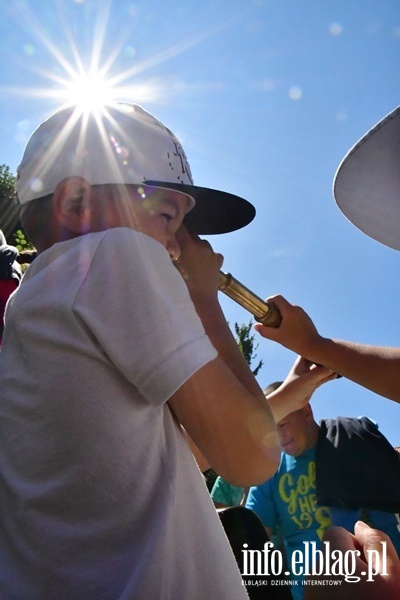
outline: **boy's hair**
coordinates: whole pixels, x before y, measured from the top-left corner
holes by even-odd
[[[34,208],[42,210],[37,201],[42,202],[54,193],[59,183],[69,177],[82,177],[90,186],[105,185],[145,185],[157,188],[173,189],[189,196],[189,214],[184,222],[192,232],[203,234],[222,233],[235,230],[246,225],[254,218],[255,209],[248,201],[231,194],[193,185],[190,167],[180,142],[168,128],[140,106],[122,102],[93,111],[85,112],[71,106],[57,111],[39,126],[29,140],[17,172],[16,189],[20,205],[25,206],[35,201]],[[29,210],[30,221],[34,220]],[[36,225],[42,220],[39,215]]]
[[[51,195],[35,200],[28,203],[21,208],[20,217],[21,223],[31,243],[36,248],[44,247],[50,246],[49,241],[52,234],[52,227],[54,227],[53,216],[53,196]]]
[[[278,389],[283,383],[283,381],[278,381],[270,384],[265,388],[263,392],[265,396],[267,396]]]

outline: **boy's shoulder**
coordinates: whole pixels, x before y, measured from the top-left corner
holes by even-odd
[[[55,243],[54,245],[47,249],[39,255],[41,261],[47,258],[70,254],[76,252],[80,253],[85,249],[95,251],[103,251],[110,252],[114,248],[122,252],[124,249],[131,250],[136,246],[138,248],[146,247],[146,249],[153,248],[154,252],[162,250],[166,253],[165,248],[158,242],[144,233],[127,227],[117,227],[95,232],[89,232],[71,239]],[[35,262],[40,262],[36,258]]]

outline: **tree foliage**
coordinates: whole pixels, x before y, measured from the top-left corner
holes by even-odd
[[[6,198],[10,201],[16,199],[15,192],[15,178],[10,172],[10,168],[4,164],[0,166],[0,185],[1,193],[2,197]]]
[[[28,239],[21,225],[19,216],[20,208],[16,195],[15,188],[15,176],[11,174],[9,167],[4,164],[0,166],[0,227],[9,243],[17,247],[19,251],[33,248]]]
[[[251,319],[248,324],[244,324],[240,326],[236,321],[234,324],[234,328],[236,335],[236,341],[246,360],[250,367],[252,366],[252,362],[256,359],[257,356],[256,351],[258,347],[258,344],[255,344],[255,336],[251,334],[253,323]],[[256,377],[264,363],[261,359],[256,367],[252,371]]]

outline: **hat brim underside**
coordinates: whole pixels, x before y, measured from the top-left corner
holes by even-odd
[[[145,181],[146,185],[177,190],[192,196],[196,202],[195,207],[184,217],[184,223],[188,229],[193,233],[204,235],[219,234],[228,233],[237,230],[246,226],[254,219],[256,212],[254,206],[246,200],[238,196],[229,193],[196,186],[157,181]]]
[[[383,244],[396,250],[400,250],[400,170],[399,166],[400,146],[400,108],[399,106],[360,139],[344,158],[338,169],[334,179],[333,193],[338,206],[347,218],[364,233]]]

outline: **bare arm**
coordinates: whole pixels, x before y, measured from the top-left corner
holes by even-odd
[[[323,384],[337,377],[335,373],[325,367],[317,366],[313,363],[302,357],[298,356],[283,383],[279,388],[267,396],[276,424],[293,411],[299,410],[305,406],[310,400],[315,390]]]
[[[200,451],[198,447],[194,443],[193,441],[184,428],[182,428],[184,434],[190,448],[197,464],[201,472],[203,472],[211,468],[211,466],[208,461]]]
[[[215,254],[208,243],[192,237],[183,229],[179,237],[182,254],[179,263],[179,269],[187,284],[196,309],[210,339],[218,353],[218,357],[201,368],[174,394],[169,403],[176,416],[212,467],[225,479],[234,485],[244,486],[260,483],[270,477],[277,469],[280,455],[276,430],[273,417],[263,393],[245,360],[230,330],[218,301],[218,273],[223,257]]]
[[[318,332],[309,316],[300,307],[292,305],[279,295],[269,299],[274,302],[282,316],[282,323],[278,329],[266,327],[259,324],[255,325],[255,329],[264,337],[277,342],[301,355],[311,361],[322,365],[389,399],[400,402],[400,385],[399,381],[400,365],[400,348],[394,347],[372,346],[345,341],[324,338]]]
[[[299,356],[296,359],[285,380],[279,388],[267,396],[267,400],[271,410],[275,423],[277,423],[291,413],[304,407],[310,400],[316,389],[325,383],[336,378],[336,374],[328,369],[318,366]],[[186,431],[184,430],[185,435],[193,454],[200,469],[203,472],[211,466],[207,460],[200,451]],[[215,503],[218,509],[225,505]]]

